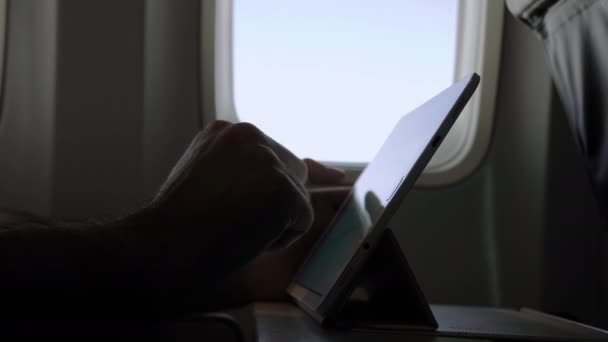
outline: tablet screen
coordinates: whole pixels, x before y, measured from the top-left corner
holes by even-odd
[[[351,197],[342,208],[337,221],[335,221],[331,233],[326,236],[321,245],[319,245],[315,252],[308,260],[305,266],[296,277],[296,281],[311,291],[321,295],[325,294],[336,280],[336,275],[342,271],[350,259],[355,253],[363,240],[370,225],[367,221],[359,212],[354,200]]]
[[[353,187],[352,193],[336,216],[330,230],[317,245],[295,278],[300,285],[321,296],[328,292],[345,268],[365,238],[372,226],[377,222],[394,193],[411,170],[426,146],[430,137],[417,136],[416,132],[407,133],[402,128],[398,134],[396,129],[389,137],[374,160],[361,175]]]
[[[475,74],[458,82],[413,111],[401,118],[376,155],[359,177],[348,199],[336,216],[329,230],[320,240],[294,279],[296,283],[322,297],[328,293],[344,271],[366,237],[382,216],[383,222],[388,222],[398,203],[385,210],[402,183],[404,188],[412,186],[430,159],[442,139],[439,133],[445,135],[479,83],[479,76]],[[449,124],[440,129],[449,117]],[[405,188],[401,195],[405,195]]]

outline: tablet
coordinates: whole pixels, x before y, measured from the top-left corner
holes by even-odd
[[[361,174],[328,229],[316,244],[288,287],[288,292],[298,304],[316,319],[321,322],[335,310],[344,292],[369,256],[370,252],[378,241],[390,220],[408,192],[413,186],[477,87],[480,78],[476,73],[456,83],[413,111],[403,116],[394,128],[374,158]]]

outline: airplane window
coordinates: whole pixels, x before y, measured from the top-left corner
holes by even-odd
[[[292,1],[278,0],[233,0],[233,81],[234,103],[239,120],[251,122],[301,157],[309,157],[324,161],[354,163],[364,163],[370,161],[398,119],[453,83],[455,78],[459,4],[458,0],[425,1],[379,0]]]

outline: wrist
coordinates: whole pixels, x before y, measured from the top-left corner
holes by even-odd
[[[116,269],[120,269],[134,286],[153,286],[169,280],[162,275],[172,270],[174,262],[172,261],[167,247],[172,239],[166,235],[170,229],[166,229],[167,221],[153,208],[145,207],[114,221],[99,225],[92,230],[95,239],[101,240],[111,255]]]

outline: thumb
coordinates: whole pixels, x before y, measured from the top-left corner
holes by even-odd
[[[334,185],[339,184],[344,179],[345,175],[343,171],[333,168],[328,167],[314,160],[308,158],[303,160],[306,164],[308,169],[308,178],[310,183],[318,185]]]

